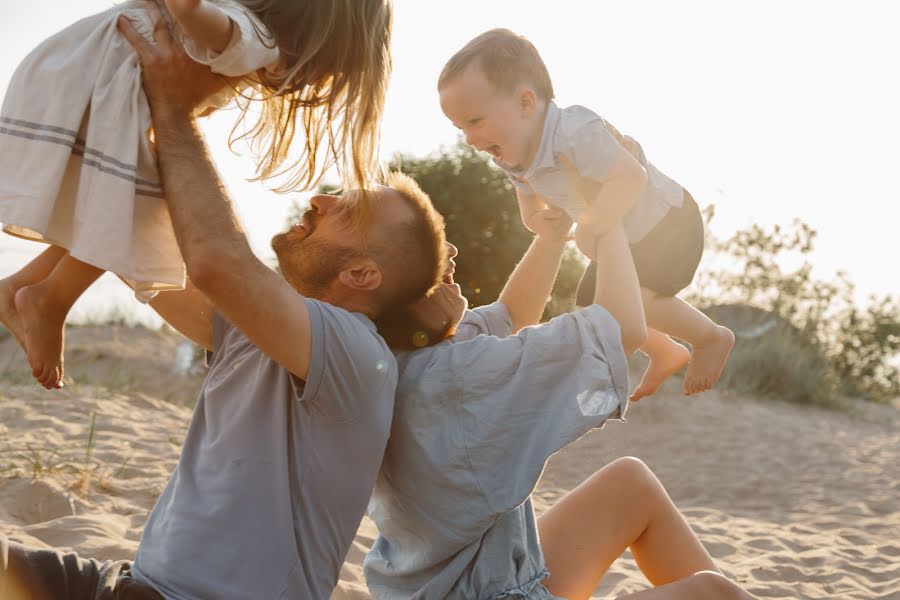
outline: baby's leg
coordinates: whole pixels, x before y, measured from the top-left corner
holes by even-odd
[[[77,260],[67,254],[58,263],[49,276],[37,283],[23,287],[15,293],[15,307],[20,319],[27,357],[34,377],[47,389],[60,388],[63,374],[63,350],[65,318],[75,301],[104,271]]]
[[[611,565],[626,549],[630,548],[637,564],[650,582],[655,585],[664,585],[690,576],[701,571],[715,571],[716,567],[711,558],[652,471],[642,461],[632,458],[622,458],[608,464],[542,514],[538,520],[540,541],[550,575],[543,583],[555,596],[573,599],[590,598],[601,578]]]
[[[60,260],[66,253],[66,249],[51,245],[21,269],[0,281],[0,322],[15,338],[23,349],[25,349],[24,337],[21,321],[15,306],[15,295],[18,290],[26,286],[35,284],[49,276],[49,275]]]
[[[653,394],[665,380],[688,364],[691,355],[687,348],[676,342],[669,336],[657,330],[649,328],[646,342],[639,349],[649,357],[649,363],[640,382],[630,397],[630,400],[635,402],[646,396]],[[646,302],[647,290],[641,289]]]
[[[731,330],[715,323],[705,315],[677,297],[661,296],[648,292],[643,297],[648,325],[660,331],[688,342],[692,348],[690,361],[684,383],[684,393],[690,395],[710,389],[716,384],[734,344],[735,338]]]

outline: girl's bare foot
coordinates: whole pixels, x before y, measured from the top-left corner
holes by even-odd
[[[65,313],[54,309],[47,292],[41,284],[21,288],[16,292],[14,302],[20,321],[28,361],[35,379],[47,389],[56,389],[62,387],[63,367],[63,350]]]
[[[21,322],[15,304],[15,295],[18,287],[14,285],[10,278],[0,280],[0,322],[15,338],[24,351],[25,349],[24,339]]]
[[[629,398],[633,403],[646,396],[652,395],[667,378],[681,369],[689,362],[691,356],[688,349],[666,336],[669,342],[661,351],[654,349],[653,354],[649,355],[650,361],[639,384]]]
[[[717,333],[715,337],[694,345],[684,383],[684,394],[690,395],[711,389],[717,383],[727,359],[735,343],[735,336],[731,330],[723,326],[717,326]]]

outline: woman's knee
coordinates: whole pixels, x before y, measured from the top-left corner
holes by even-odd
[[[634,489],[641,492],[654,491],[662,491],[662,486],[657,477],[647,465],[638,458],[629,456],[616,459],[603,468],[615,480],[626,489]]]
[[[720,573],[713,571],[702,571],[694,574],[690,578],[692,591],[703,595],[697,597],[709,598],[712,600],[748,600],[754,598],[751,595]]]

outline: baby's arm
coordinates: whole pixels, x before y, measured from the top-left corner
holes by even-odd
[[[520,188],[516,186],[516,192],[520,215],[523,224],[527,229],[533,233],[537,233],[532,227],[532,222],[534,215],[547,208],[546,204],[537,194],[530,194],[524,191]]]
[[[627,152],[622,152],[612,167],[606,180],[599,187],[599,192],[595,193],[578,224],[580,230],[583,226],[595,234],[601,235],[613,228],[632,207],[642,193],[647,181],[647,175],[644,169],[632,155]]]
[[[219,7],[208,0],[165,0],[165,3],[173,18],[178,22],[185,34],[200,46],[207,48],[215,52],[223,52],[231,40],[234,24],[229,16]]]

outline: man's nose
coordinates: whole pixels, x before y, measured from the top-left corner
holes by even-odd
[[[310,200],[310,206],[319,214],[326,214],[330,208],[340,200],[337,196],[325,194],[320,194],[313,196]]]
[[[450,242],[446,242],[447,246],[448,254],[448,258],[453,259],[451,258],[455,258],[458,254],[458,248]]]

